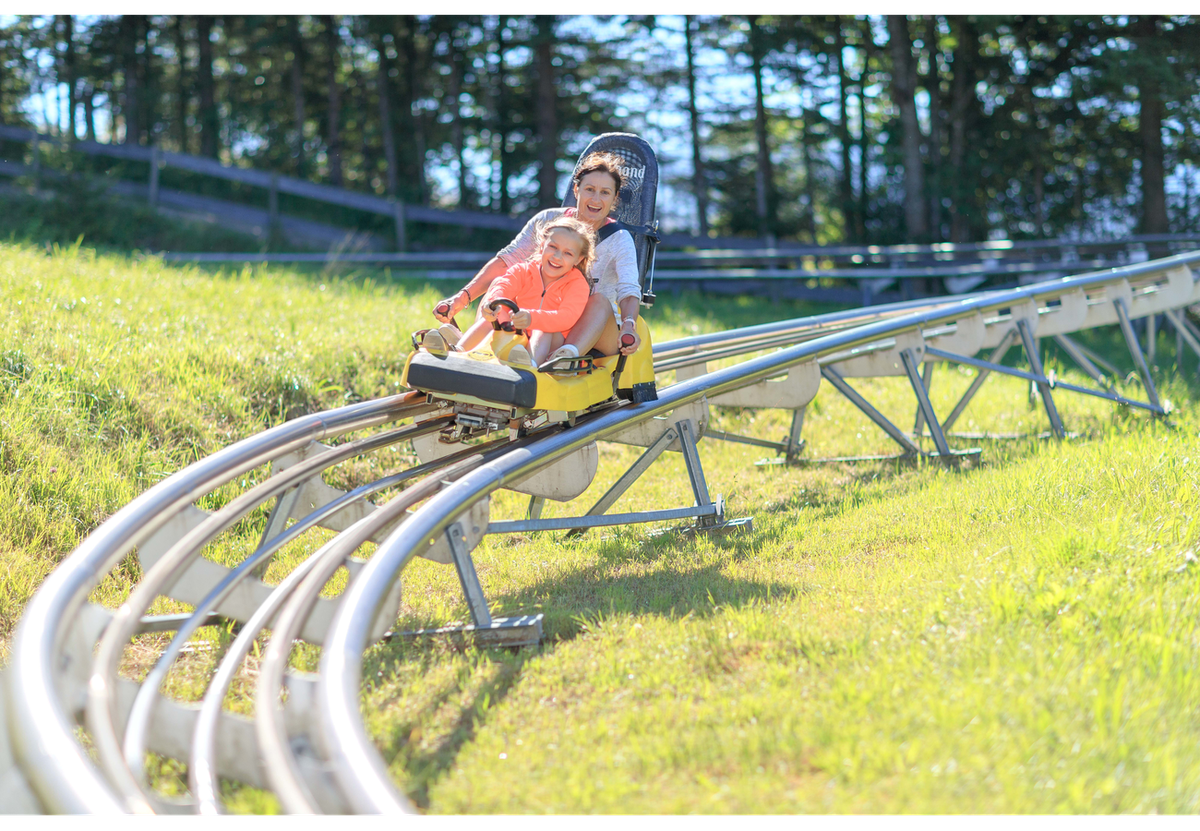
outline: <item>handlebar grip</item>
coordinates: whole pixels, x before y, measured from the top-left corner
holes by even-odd
[[[443,316],[448,314],[451,307],[449,303],[444,302],[439,304],[435,308],[435,312]]]
[[[622,348],[634,346],[637,337],[630,333],[623,333],[620,338],[620,344]]]

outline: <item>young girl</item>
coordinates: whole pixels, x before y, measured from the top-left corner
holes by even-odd
[[[532,356],[521,346],[514,347],[507,358],[510,363],[538,365],[563,344],[565,336],[578,320],[588,300],[590,287],[585,274],[594,260],[595,234],[589,226],[575,218],[561,217],[547,224],[542,231],[535,256],[529,261],[514,265],[493,282],[481,300],[481,318],[462,336],[457,348],[466,352],[482,342],[498,314],[487,306],[498,298],[506,298],[516,303],[520,310],[512,314],[511,325],[529,331]]]

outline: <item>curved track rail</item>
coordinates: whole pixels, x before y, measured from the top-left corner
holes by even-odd
[[[1005,291],[864,309],[663,343],[655,348],[656,370],[676,370],[678,382],[661,390],[659,400],[594,414],[565,429],[463,449],[344,493],[322,483],[321,472],[347,459],[432,433],[444,425],[445,414],[416,392],[305,416],[235,444],[179,472],[148,491],[104,523],[54,571],[28,605],[14,639],[3,697],[8,735],[0,728],[0,805],[13,810],[88,813],[222,811],[217,776],[271,789],[289,812],[404,813],[413,808],[395,788],[363,725],[359,708],[363,651],[394,621],[403,570],[417,555],[458,566],[469,601],[470,551],[488,529],[488,497],[603,439],[663,448],[675,434],[628,436],[662,416],[713,403],[795,409],[799,419],[823,378],[870,414],[874,411],[844,379],[876,374],[908,375],[939,457],[953,458],[917,368],[951,360],[1018,376],[1037,383],[1054,432],[1063,435],[1052,392],[1061,389],[1095,395],[1165,416],[1130,321],[1163,315],[1198,355],[1200,336],[1177,310],[1200,300],[1199,252]],[[1056,382],[1043,374],[1034,340],[1113,323],[1122,326],[1149,401]],[[190,636],[215,620],[238,620],[241,627],[199,706],[182,704],[160,695],[159,687]],[[276,505],[258,547],[233,570],[202,557],[205,547],[271,499]],[[252,644],[266,626],[273,632],[259,673],[253,721],[223,711],[222,702]],[[339,531],[277,586],[263,584],[257,574],[281,548],[317,525]],[[144,578],[116,613],[86,602],[88,593],[135,548],[142,563]],[[149,630],[176,632],[141,685],[117,672],[130,637]],[[148,787],[144,761],[148,751],[188,761],[191,798],[171,801]],[[211,514],[194,506],[204,495],[269,463],[272,475]],[[323,646],[318,675],[289,670],[290,645],[297,639]],[[1030,373],[1002,367],[995,355],[1020,338],[1030,360]],[[146,616],[160,594],[194,605],[188,616]],[[344,565],[352,573],[347,589],[336,602],[319,596],[331,575]],[[908,452],[922,452],[912,439],[880,416],[875,420]],[[710,373],[706,363],[770,349],[777,350]],[[85,724],[98,759],[94,762],[76,737],[78,724]],[[368,540],[379,546],[366,563],[351,556]],[[679,427],[679,446],[686,453],[690,428]],[[987,347],[995,350],[992,362],[971,357]]]

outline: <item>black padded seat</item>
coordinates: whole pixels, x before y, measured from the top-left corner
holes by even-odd
[[[407,382],[410,387],[426,392],[460,394],[467,395],[503,406],[533,408],[537,397],[537,380],[533,373],[496,363],[479,361],[453,354],[443,358],[420,351],[413,359],[408,368]]]

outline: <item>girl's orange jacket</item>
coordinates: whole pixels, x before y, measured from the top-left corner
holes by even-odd
[[[523,262],[511,267],[501,276],[494,280],[481,301],[485,306],[499,298],[510,299],[531,315],[531,329],[549,332],[566,332],[576,324],[582,314],[590,293],[589,282],[577,268],[571,269],[567,274],[543,288],[539,262]]]

